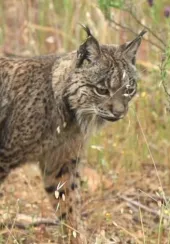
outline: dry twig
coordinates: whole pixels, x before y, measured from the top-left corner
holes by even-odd
[[[123,29],[127,31],[128,31],[133,34],[138,35],[138,33],[134,31],[129,27],[117,22],[113,19],[111,19],[110,22]],[[159,49],[160,49],[163,53],[165,49],[158,44],[149,39],[146,39],[144,36],[143,39]],[[143,27],[145,28],[144,24]]]
[[[11,228],[15,228],[26,229],[33,226],[35,227],[43,224],[44,225],[59,225],[59,220],[57,219],[46,218],[38,217],[34,217],[23,214],[17,214],[15,218],[15,222],[13,223],[6,222],[0,223],[0,227],[1,229],[6,227]]]
[[[119,198],[131,204],[132,205],[133,205],[150,213],[153,215],[155,215],[159,217],[164,218],[170,221],[170,216],[164,215],[166,214],[161,213],[161,211],[159,210],[152,209],[135,200],[133,200],[125,196],[121,195],[118,194],[118,198]]]

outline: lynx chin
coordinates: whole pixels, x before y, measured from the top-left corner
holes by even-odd
[[[49,196],[52,204],[58,215],[58,218],[64,220],[70,226],[78,231],[76,237],[66,231],[67,235],[70,235],[70,243],[80,244],[87,242],[81,234],[84,230],[80,216],[80,198],[79,189],[81,178],[79,170],[81,165],[80,160],[83,149],[93,129],[99,127],[108,121],[115,122],[124,117],[128,110],[128,104],[135,94],[137,89],[136,54],[145,31],[143,31],[133,40],[120,46],[112,45],[101,45],[91,33],[88,27],[82,26],[87,34],[87,38],[83,44],[75,51],[59,56],[51,55],[29,58],[0,58],[0,182],[2,183],[12,169],[27,162],[39,161],[39,166],[41,171],[45,189]],[[58,243],[63,243],[60,236]]]

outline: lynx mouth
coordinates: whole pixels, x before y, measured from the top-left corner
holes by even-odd
[[[99,116],[103,119],[111,122],[115,122],[121,119],[121,117],[115,117],[103,116]]]

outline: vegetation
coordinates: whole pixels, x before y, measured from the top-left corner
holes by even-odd
[[[88,148],[86,167],[84,171],[84,179],[86,183],[83,188],[83,200],[82,209],[83,215],[88,220],[89,236],[90,243],[102,244],[106,243],[139,243],[148,244],[152,243],[163,244],[170,243],[170,143],[169,87],[170,71],[170,7],[169,0],[150,0],[146,1],[124,0],[98,0],[93,1],[87,0],[65,0],[61,1],[45,0],[6,0],[0,2],[0,55],[10,55],[29,56],[48,53],[58,53],[75,49],[79,46],[85,37],[85,34],[78,23],[84,23],[88,25],[98,40],[103,43],[121,43],[129,40],[144,27],[148,32],[143,42],[138,57],[137,64],[140,71],[140,76],[137,95],[130,105],[129,112],[125,119],[114,124],[110,123],[100,132],[92,138]],[[55,238],[58,233],[55,226],[49,227],[43,224],[36,227],[30,227],[25,229],[15,228],[18,214],[25,214],[34,217],[53,217],[53,213],[43,191],[39,174],[34,166],[26,166],[22,169],[18,169],[12,173],[7,182],[3,185],[2,190],[3,195],[0,199],[0,214],[4,223],[11,218],[10,226],[4,224],[0,231],[0,243],[55,243]]]

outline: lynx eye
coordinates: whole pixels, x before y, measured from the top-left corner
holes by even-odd
[[[101,96],[105,96],[109,94],[109,90],[105,88],[97,87],[95,87],[94,90],[96,94]]]
[[[127,85],[125,90],[125,94],[124,92],[123,96],[128,97],[130,97],[134,95],[136,91],[136,89],[135,88],[130,86],[131,85]]]

